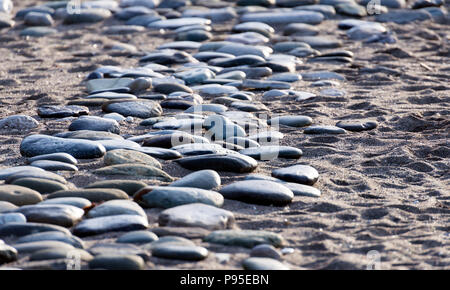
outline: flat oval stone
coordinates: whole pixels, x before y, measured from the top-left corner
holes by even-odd
[[[109,151],[105,154],[104,159],[104,164],[110,166],[108,165],[127,164],[143,164],[155,167],[161,169],[162,167],[159,161],[152,157],[146,154],[139,152],[130,150],[120,149]]]
[[[271,258],[255,257],[250,257],[243,261],[243,266],[245,270],[257,270],[261,271],[268,270],[289,270],[289,267],[288,267],[279,261]]]
[[[178,145],[174,147],[171,148],[179,152],[185,156],[192,156],[208,154],[213,154],[223,152],[223,148],[219,144],[203,143],[195,143],[191,144],[186,144]]]
[[[38,161],[33,161],[30,165],[50,171],[78,171],[78,169],[75,165],[57,161],[49,160],[36,160]]]
[[[9,202],[4,201],[0,201],[0,213],[4,212],[8,212],[14,210],[18,208],[17,206]]]
[[[71,155],[66,153],[54,153],[52,154],[48,154],[38,155],[34,157],[29,158],[28,161],[30,163],[40,160],[50,160],[62,162],[70,164],[77,165],[78,161]]]
[[[12,236],[13,237],[20,237],[35,233],[54,231],[62,232],[70,236],[70,231],[63,227],[55,225],[36,223],[30,223],[32,222],[24,223],[19,223],[13,222],[1,225],[0,226],[0,238],[8,237]]]
[[[221,184],[221,180],[220,176],[216,171],[212,170],[201,170],[187,175],[180,179],[179,179],[168,186],[173,187],[191,187],[209,190],[219,187]]]
[[[344,129],[349,131],[358,132],[371,130],[375,129],[378,125],[378,123],[374,121],[368,121],[364,123],[360,123],[342,122],[338,122],[336,125],[336,126]]]
[[[68,257],[75,257],[79,258],[79,260],[84,262],[88,262],[93,259],[93,256],[86,251],[81,249],[76,249],[56,248],[46,249],[37,251],[32,254],[29,258],[30,261],[40,261],[49,260],[64,259],[68,259]]]
[[[217,192],[198,188],[186,187],[155,187],[147,190],[145,189],[137,193],[138,196],[142,196],[142,199],[146,206],[150,207],[169,208],[185,204],[196,203],[202,203],[220,207],[223,205],[223,196]],[[143,194],[146,190],[148,193]]]
[[[48,205],[58,204],[67,205],[71,205],[79,208],[82,209],[90,208],[93,204],[87,199],[79,197],[60,197],[62,198],[57,198],[47,199],[39,203],[41,205],[47,204]]]
[[[63,242],[57,241],[34,241],[36,242],[32,242],[17,244],[13,244],[14,248],[18,251],[19,255],[28,255],[43,250],[49,250],[64,249],[71,250],[75,249],[73,246]]]
[[[142,249],[136,245],[120,243],[103,243],[101,242],[96,244],[89,248],[89,252],[95,256],[104,255],[118,254],[123,255],[136,255],[142,257],[145,261],[149,261],[150,255],[147,249]]]
[[[170,160],[180,158],[183,156],[178,152],[174,150],[164,148],[148,147],[141,147],[138,151],[149,155],[153,157],[165,160]]]
[[[261,22],[272,25],[273,24],[303,23],[312,24],[318,24],[323,21],[324,17],[321,13],[310,11],[300,11],[292,10],[294,11],[278,12],[267,12],[247,13],[242,16],[241,19],[242,22]]]
[[[134,215],[117,215],[113,216],[100,217],[89,219],[84,220],[75,226],[73,230],[74,234],[81,237],[85,236],[94,235],[115,231],[130,231],[146,229],[148,227],[148,223],[147,219],[140,216]]]
[[[313,126],[307,127],[304,131],[305,134],[345,134],[346,132],[346,130],[342,128],[334,126],[326,126],[316,125],[318,126]]]
[[[67,181],[61,176],[57,174],[47,171],[42,171],[26,170],[24,171],[20,171],[11,175],[10,174],[6,180],[5,179],[5,184],[11,184],[15,182],[16,180],[24,178],[36,178],[48,180],[58,182],[62,184],[67,184]]]
[[[174,92],[182,92],[193,93],[192,89],[191,89],[188,87],[180,84],[174,83],[162,83],[160,84],[159,84],[154,87],[154,91],[157,92],[165,94],[170,94]]]
[[[308,185],[312,185],[319,179],[319,174],[316,169],[310,166],[306,165],[296,165],[288,167],[276,169],[272,171],[272,176],[280,179],[285,181],[299,183]]]
[[[125,255],[110,254],[106,255],[100,255],[93,258],[89,263],[89,268],[92,269],[118,270],[140,270],[144,269],[145,265],[144,260],[140,256],[134,255]]]
[[[9,212],[11,213],[3,213],[5,214],[0,213],[0,225],[12,222],[21,223],[26,223],[27,221],[26,217],[23,214],[14,212]]]
[[[119,237],[116,241],[116,243],[123,243],[140,244],[144,244],[151,243],[157,240],[158,240],[158,236],[154,233],[149,231],[145,231],[143,230],[141,231],[137,231],[129,232]]]
[[[80,239],[77,237],[62,232],[54,231],[46,231],[48,232],[44,232],[26,235],[20,238],[16,241],[16,244],[27,243],[39,241],[57,241],[69,244],[76,248],[83,249],[84,247],[84,242]]]
[[[90,188],[86,189],[65,190],[56,192],[51,194],[47,197],[48,199],[68,197],[75,197],[84,198],[92,202],[98,202],[111,200],[118,199],[128,199],[129,197],[125,192],[119,189],[105,188]]]
[[[113,112],[118,113],[126,117],[130,116],[144,119],[154,117],[160,116],[162,114],[162,110],[161,106],[157,103],[153,101],[123,101],[119,102],[106,103],[102,106],[102,110],[109,113]]]
[[[202,239],[207,235],[211,232],[210,231],[206,229],[198,227],[156,227],[158,228],[154,228],[150,229],[150,231],[156,234],[162,239],[166,236],[175,236],[190,239]]]
[[[41,27],[35,26],[37,27],[29,27],[24,29],[20,32],[20,36],[39,37],[41,37],[49,35],[58,33],[58,30],[48,27]]]
[[[214,243],[232,246],[239,246],[243,247],[252,248],[258,245],[263,244],[267,244],[272,245],[275,247],[281,247],[285,242],[282,236],[278,234],[272,232],[255,230],[219,230],[211,233],[206,237],[205,237],[204,241],[210,243]]]
[[[113,188],[122,190],[131,196],[133,195],[138,191],[147,186],[147,184],[143,182],[136,180],[105,180],[103,181],[98,181],[88,185],[86,188]]]
[[[158,221],[160,226],[177,227],[195,227],[204,228],[210,230],[226,229],[234,227],[235,219],[232,212],[201,203],[193,203],[191,204],[182,205],[167,209],[160,213]]]
[[[157,246],[152,249],[152,256],[169,259],[173,259],[195,261],[199,261],[205,259],[209,253],[207,249],[203,247],[195,246],[176,245],[166,244],[162,244]]]
[[[245,79],[243,83],[243,88],[250,89],[268,90],[275,89],[290,89],[291,85],[290,84],[285,82],[273,81],[255,80]]]
[[[283,259],[282,258],[280,254],[276,248],[271,245],[262,244],[256,246],[251,250],[250,255],[252,257],[258,257],[269,258],[279,260]]]
[[[277,158],[296,159],[300,158],[303,154],[302,150],[294,147],[288,146],[279,146],[273,145],[275,146],[264,146],[248,148],[239,151],[240,154],[246,155],[251,157],[257,160],[272,160]]]
[[[302,127],[311,125],[313,121],[310,117],[304,116],[279,116],[268,120],[268,125],[276,124],[274,125],[279,124],[288,126],[293,127]]]
[[[116,175],[133,176],[142,177],[150,179],[155,179],[163,181],[169,181],[167,182],[174,181],[172,177],[162,170],[156,167],[143,164],[119,164],[117,165],[113,165],[101,168],[95,170],[94,173],[100,175]]]
[[[78,159],[89,159],[102,157],[106,152],[104,146],[93,141],[73,139],[67,139],[43,135],[32,135],[24,138],[20,146],[20,150],[22,155],[27,157],[31,157],[44,154],[58,153],[62,152],[67,153]]]
[[[104,131],[113,133],[118,134],[120,133],[120,127],[116,120],[108,119],[95,116],[82,116],[72,122],[68,129],[71,131],[83,130],[100,131]]]
[[[205,154],[205,155],[186,157],[176,160],[177,163],[183,167],[192,170],[210,169],[218,171],[227,171],[231,172],[244,173],[253,171],[257,166],[257,162],[253,158],[240,154],[230,154],[226,155],[222,154]]]
[[[88,115],[89,111],[88,107],[83,106],[71,105],[64,106],[52,105],[43,105],[45,106],[40,106],[38,109],[38,115],[42,118],[60,118],[73,117],[77,117],[81,115]]]
[[[110,17],[111,16],[111,12],[109,10],[101,8],[84,8],[86,9],[81,9],[79,12],[70,14],[71,13],[67,13],[64,19],[64,24],[68,24],[89,23],[94,23],[102,21]]]
[[[42,201],[42,197],[40,193],[31,189],[25,187],[14,185],[0,185],[0,201],[6,201],[18,206],[28,205],[35,204]]]
[[[145,139],[143,145],[143,146],[152,147],[168,148],[168,149],[173,147],[177,144],[188,144],[195,143],[195,139],[190,134],[184,133],[176,133],[172,134],[160,135],[150,137]]]
[[[28,131],[38,127],[39,125],[38,121],[37,121],[33,118],[29,116],[23,115],[13,115],[0,120],[0,130],[18,130],[22,131],[24,130]]]
[[[246,148],[259,147],[260,145],[255,141],[248,138],[242,137],[230,137],[226,139],[227,142],[233,144]]]
[[[242,201],[248,203],[268,205],[272,204],[275,205],[285,205],[291,202],[294,196],[291,190],[281,184],[270,181],[262,180],[246,180],[233,183],[222,188],[220,192],[225,198]]]
[[[142,208],[136,203],[130,200],[111,200],[103,203],[95,207],[88,212],[87,217],[91,218],[95,218],[107,216],[126,215],[137,215],[142,217],[147,218],[147,216]]]
[[[37,205],[33,205],[23,206],[14,211],[20,213],[24,215],[29,222],[44,223],[53,224],[65,227],[71,227],[75,224],[80,220],[81,220],[84,214],[84,210],[74,206],[68,205],[60,205],[41,204]]]
[[[65,132],[56,134],[55,137],[65,138],[76,139],[84,139],[93,141],[108,140],[123,140],[125,139],[121,136],[110,132],[101,131],[79,130],[80,131]],[[59,160],[57,161],[61,161],[63,160]]]
[[[148,25],[149,28],[158,29],[176,29],[180,27],[188,26],[193,25],[209,25],[211,22],[211,20],[203,18],[195,17],[182,17],[184,18],[174,19],[169,19],[153,22]]]

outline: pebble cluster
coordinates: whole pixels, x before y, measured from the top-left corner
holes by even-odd
[[[341,39],[321,35],[316,25],[339,16],[338,29],[344,31],[349,39],[365,43],[396,43],[396,36],[383,23],[387,22],[406,23],[425,20],[439,21],[447,16],[441,0],[419,0],[407,5],[404,0],[383,0],[373,8],[379,12],[369,20],[359,19],[371,15],[369,0],[250,0],[228,1],[176,0],[112,0],[84,1],[77,7],[66,1],[52,1],[20,10],[12,17],[13,1],[0,0],[0,28],[10,28],[23,23],[22,36],[41,37],[58,33],[58,26],[96,23],[112,18],[122,21],[120,25],[104,26],[104,35],[129,35],[157,30],[167,41],[150,52],[142,53],[130,44],[118,43],[112,50],[128,53],[139,60],[136,67],[102,65],[86,74],[80,97],[58,105],[51,104],[38,106],[37,113],[41,119],[62,119],[70,122],[66,130],[52,135],[30,133],[20,143],[20,151],[28,163],[0,170],[0,236],[0,264],[26,260],[37,268],[66,269],[68,260],[75,257],[81,269],[150,269],[161,259],[199,261],[214,256],[226,264],[234,254],[217,254],[217,245],[251,249],[248,257],[240,262],[245,270],[292,269],[282,258],[292,252],[288,241],[276,232],[240,229],[235,213],[221,208],[226,200],[278,207],[289,206],[295,197],[321,197],[321,191],[313,185],[320,179],[320,172],[300,159],[306,149],[279,145],[289,130],[301,130],[305,134],[353,134],[378,128],[376,120],[362,119],[358,122],[317,123],[310,116],[274,113],[266,105],[274,100],[290,99],[300,103],[318,97],[344,97],[347,93],[338,86],[347,80],[343,75],[332,71],[301,71],[304,63],[352,64],[353,51],[341,49]],[[13,115],[0,120],[0,130],[30,131],[39,126],[37,119],[24,115]],[[79,165],[101,159],[102,167],[86,170],[96,176],[97,180],[79,188],[62,175],[69,173],[73,177],[79,173]],[[259,164],[276,160],[291,162],[272,170],[271,176],[257,173]],[[215,24],[232,23],[226,37],[219,39],[214,35]],[[311,87],[321,88],[320,94],[295,89],[295,83],[301,80],[309,82]],[[223,173],[244,174],[244,178],[223,184]],[[127,125],[145,128],[146,134],[133,135],[126,131]],[[173,177],[167,166],[187,172],[183,178]],[[149,221],[147,210],[159,209],[157,221]],[[107,235],[108,242],[97,242],[91,237]],[[92,115],[92,111],[100,110],[101,114]]]

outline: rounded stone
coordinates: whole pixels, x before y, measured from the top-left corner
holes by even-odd
[[[61,190],[68,190],[67,186],[56,181],[45,179],[29,177],[24,177],[26,178],[20,178],[15,180],[10,184],[25,187],[36,191],[40,193],[41,194],[47,194],[55,192]]]
[[[36,191],[22,186],[14,185],[0,185],[0,201],[6,201],[18,206],[29,205],[35,204],[42,201],[42,197],[40,193]]]
[[[261,271],[268,270],[289,270],[289,267],[288,267],[282,263],[277,260],[269,258],[255,257],[251,257],[243,261],[243,265],[244,269],[249,270],[257,270]]]
[[[230,199],[237,200],[249,203],[257,204],[270,205],[270,204],[282,206],[291,202],[294,196],[293,192],[291,190],[279,183],[263,180],[245,180],[233,183],[222,188],[220,192],[225,198]]]
[[[161,169],[162,167],[159,161],[152,157],[146,154],[139,152],[131,150],[121,149],[117,149],[115,150],[109,151],[105,154],[104,158],[104,162],[107,166],[111,165],[124,164],[143,164],[155,167]]]
[[[51,194],[47,197],[48,199],[70,197],[75,197],[84,198],[92,202],[98,202],[111,200],[118,199],[128,199],[129,197],[125,192],[119,189],[105,188],[89,188],[87,189],[82,189],[68,190],[58,191]]]
[[[91,218],[95,218],[108,216],[125,215],[135,215],[147,218],[147,216],[143,209],[136,203],[130,200],[111,200],[103,203],[97,206],[92,209],[87,213],[87,217]]]
[[[216,171],[212,170],[201,170],[187,175],[180,179],[170,184],[169,186],[174,187],[192,187],[204,189],[209,190],[219,187],[221,184],[221,180],[220,176]]]
[[[120,270],[141,270],[145,267],[145,263],[143,259],[139,256],[135,255],[117,255],[110,254],[106,255],[101,255],[97,256],[89,262],[89,268],[92,269]]]
[[[136,180],[106,180],[102,181],[98,181],[88,185],[86,188],[113,188],[117,189],[122,190],[131,196],[135,194],[138,191],[147,186],[147,184],[143,182]]]
[[[116,241],[116,243],[125,243],[140,244],[144,244],[151,243],[157,240],[158,240],[158,236],[154,233],[149,231],[134,231],[125,234],[119,237]]]
[[[276,169],[272,171],[272,176],[280,179],[285,181],[299,183],[308,185],[312,185],[318,180],[319,176],[318,171],[314,168],[308,165],[296,165],[288,167]]]

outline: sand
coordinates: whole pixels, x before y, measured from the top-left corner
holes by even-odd
[[[299,161],[281,160],[261,162],[255,173],[270,175],[272,169],[298,163],[311,165],[319,171],[320,177],[316,185],[322,192],[321,198],[297,197],[286,207],[261,206],[226,200],[223,208],[235,213],[238,227],[244,229],[267,230],[281,234],[294,252],[283,256],[284,261],[293,269],[365,269],[374,265],[379,269],[450,269],[450,169],[449,158],[450,108],[450,74],[448,25],[428,21],[407,25],[386,24],[399,37],[396,44],[364,44],[346,39],[345,32],[336,29],[337,19],[319,25],[322,35],[331,34],[344,41],[343,49],[351,50],[355,54],[353,65],[339,65],[308,63],[299,66],[299,72],[329,70],[343,74],[348,79],[339,86],[348,93],[343,97],[319,97],[302,102],[282,99],[263,101],[272,114],[300,114],[312,117],[315,124],[333,125],[342,120],[375,120],[380,124],[376,130],[340,135],[305,135],[301,130],[285,127],[279,128],[286,136],[280,143],[303,149],[304,155]],[[101,33],[104,26],[120,23],[112,18],[103,23],[82,25],[57,26],[58,34],[41,38],[24,38],[17,35],[24,27],[20,25],[9,31],[3,30],[0,34],[0,118],[15,114],[27,114],[41,122],[38,128],[29,132],[0,132],[0,168],[23,165],[27,160],[20,155],[19,144],[26,135],[38,133],[51,134],[67,130],[70,121],[43,120],[37,116],[37,106],[44,104],[64,104],[71,100],[85,95],[82,81],[89,72],[102,65],[138,66],[139,55],[168,40],[154,31],[124,36],[108,36]],[[249,255],[249,249],[207,244],[196,238],[195,243],[206,246],[214,253],[231,253],[230,260],[223,264],[215,254],[197,263],[163,260],[152,257],[148,265],[149,269],[241,269],[241,261]],[[80,188],[100,178],[90,173],[103,165],[101,160],[81,160],[79,173],[64,173],[65,178]],[[111,54],[105,47],[116,41],[135,45],[141,53]],[[173,176],[181,177],[190,172],[169,161],[162,161],[163,169]],[[112,241],[120,232],[86,238],[89,244]],[[312,88],[306,80],[295,83],[295,89],[319,93],[320,88]],[[149,130],[138,126],[138,119],[125,130],[132,135],[141,134]],[[246,175],[222,173],[222,181],[225,185]],[[158,209],[147,210],[152,228],[157,226]],[[364,68],[389,67],[392,73],[376,72],[364,73]],[[31,267],[34,264],[22,259],[6,266]],[[42,1],[16,1],[16,10]],[[219,38],[224,26],[214,25]],[[91,115],[102,115],[98,107],[91,110]]]

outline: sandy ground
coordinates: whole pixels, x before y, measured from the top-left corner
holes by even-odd
[[[298,161],[282,160],[260,162],[256,173],[269,175],[272,169],[298,163],[311,165],[319,170],[320,178],[316,185],[322,192],[321,198],[295,197],[291,205],[284,207],[261,206],[226,200],[224,208],[235,213],[238,227],[242,229],[269,230],[281,234],[286,240],[286,246],[295,249],[294,253],[284,256],[284,261],[294,269],[364,269],[378,260],[380,269],[450,269],[450,166],[449,162],[450,98],[449,26],[428,21],[405,25],[387,24],[398,36],[397,44],[363,44],[346,39],[344,32],[337,30],[337,19],[320,24],[321,35],[334,35],[345,42],[343,48],[355,53],[353,65],[339,65],[306,63],[298,67],[299,71],[331,70],[342,74],[348,79],[340,85],[348,94],[344,97],[319,97],[303,102],[287,100],[262,101],[273,113],[307,115],[314,119],[315,124],[333,125],[339,120],[377,120],[380,126],[372,131],[333,136],[329,135],[305,135],[301,130],[284,127],[279,128],[287,136],[280,144],[301,148],[305,155]],[[34,133],[51,134],[67,130],[70,121],[42,120],[37,115],[37,106],[44,104],[64,104],[85,94],[82,82],[87,73],[102,65],[138,66],[138,55],[112,55],[104,47],[115,41],[133,44],[141,51],[150,51],[163,42],[171,41],[152,31],[132,35],[110,36],[102,34],[102,27],[119,22],[111,18],[104,23],[83,25],[57,26],[58,34],[41,38],[23,38],[18,35],[23,26],[0,32],[0,118],[15,114],[25,114],[35,117],[41,126],[32,132],[0,132],[0,168],[23,165],[26,160],[20,155],[19,146],[24,136]],[[249,249],[207,244],[198,239],[197,243],[208,247],[213,253],[205,260],[197,263],[163,260],[152,257],[147,268],[206,269],[241,269],[241,261],[248,256]],[[65,173],[65,177],[79,187],[100,179],[89,172],[103,165],[101,160],[82,160],[79,174]],[[190,172],[169,161],[163,161],[163,167],[171,176],[180,177]],[[121,233],[114,233],[85,239],[90,245],[100,241],[110,241]],[[125,130],[134,136],[149,130],[138,126],[138,119]],[[294,87],[299,90],[318,92],[308,81],[298,81]],[[397,73],[364,73],[364,68],[388,67]],[[152,227],[157,227],[158,209],[147,210]],[[222,182],[226,184],[245,175],[224,173]],[[231,258],[227,263],[222,263],[214,253],[232,253]],[[15,10],[43,1],[20,1]],[[7,266],[28,266],[26,258]],[[101,115],[99,108],[91,107],[91,115]],[[214,30],[223,31],[223,25],[213,25]],[[369,251],[377,251],[372,257]]]

